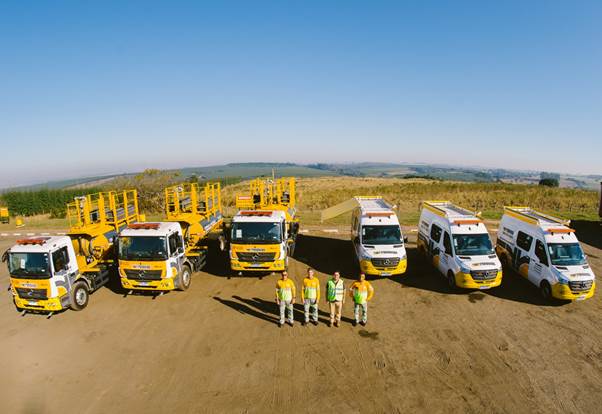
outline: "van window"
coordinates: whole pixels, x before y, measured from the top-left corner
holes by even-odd
[[[535,250],[535,254],[539,260],[541,264],[548,266],[548,261],[546,252],[544,244],[539,240],[536,240]]]
[[[440,241],[442,230],[440,227],[435,224],[433,224],[432,223],[430,236],[432,240],[438,243]]]
[[[518,247],[527,252],[529,252],[532,244],[533,238],[533,237],[521,231],[519,231],[517,235],[517,239],[516,243]]]
[[[63,247],[52,254],[53,267],[55,272],[59,272],[65,270],[69,261],[68,256],[68,252],[67,247]]]
[[[445,231],[443,241],[446,254],[454,256],[453,255],[453,254],[450,237],[448,233],[446,232]]]

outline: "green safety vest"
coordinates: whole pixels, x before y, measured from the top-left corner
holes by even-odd
[[[337,284],[334,279],[330,279],[327,284],[327,299],[329,302],[342,301],[344,294],[344,282],[340,278]]]

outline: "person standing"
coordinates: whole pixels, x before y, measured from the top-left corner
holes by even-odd
[[[318,321],[318,304],[320,297],[320,284],[318,279],[314,277],[314,270],[308,267],[307,270],[307,276],[303,282],[303,288],[301,292],[301,296],[304,307],[305,319],[303,325],[306,325],[310,320],[310,309],[313,317],[311,319],[314,325],[317,325]]]
[[[340,276],[340,272],[335,272],[334,275],[327,283],[326,295],[330,310],[330,322],[329,326],[332,327],[333,323],[337,328],[340,325],[342,309],[345,299],[345,293],[344,283]]]
[[[355,326],[360,322],[364,327],[367,322],[368,303],[372,298],[374,294],[374,290],[371,284],[365,279],[365,273],[360,273],[358,280],[353,283],[350,288],[349,291],[354,301],[354,312],[355,320],[353,325]],[[361,322],[360,319],[360,311],[361,313]]]
[[[276,284],[276,303],[278,304],[280,312],[280,318],[278,326],[281,327],[285,322],[285,310],[288,314],[287,323],[292,327],[294,322],[293,313],[293,304],[295,303],[296,289],[294,282],[288,278],[288,274],[285,270]]]

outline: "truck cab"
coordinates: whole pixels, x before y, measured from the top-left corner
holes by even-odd
[[[495,251],[490,237],[484,224],[477,214],[455,205],[448,201],[424,201],[422,205],[418,233],[418,250],[431,260],[433,264],[446,279],[450,288],[487,289],[499,286],[502,280],[502,268],[501,263]]]
[[[578,301],[590,298],[594,295],[596,285],[594,273],[590,266],[573,229],[569,227],[570,221],[550,216],[527,207],[505,207],[504,214],[499,226],[496,250],[506,265],[538,287],[542,295],[546,299],[555,298],[565,300],[574,300]]]
[[[166,291],[175,289],[186,290],[190,286],[192,270],[198,268],[185,256],[184,239],[182,229],[179,223],[169,222],[134,223],[120,233],[118,246],[119,273],[122,286],[129,290],[145,290]]]
[[[70,238],[66,236],[54,236],[22,239],[5,254],[11,280],[11,289],[17,310],[44,311],[58,311],[72,307],[76,310],[80,310],[86,306],[88,301],[88,292],[103,284],[104,280],[98,280],[93,277],[87,276],[85,280],[80,280],[83,276],[79,271],[76,254]]]
[[[236,271],[284,271],[288,265],[289,242],[291,234],[287,226],[285,213],[281,211],[270,211],[242,210],[232,218],[230,234],[230,252],[231,268]]]

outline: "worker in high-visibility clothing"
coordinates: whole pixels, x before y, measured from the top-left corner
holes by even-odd
[[[355,326],[359,323],[365,326],[367,322],[368,307],[368,303],[372,298],[374,294],[374,290],[371,284],[365,279],[365,274],[361,272],[357,280],[350,287],[349,292],[354,301],[354,312],[355,320],[353,324]],[[361,322],[360,319],[360,311],[361,313]]]
[[[292,327],[294,322],[293,311],[293,304],[295,303],[296,289],[294,282],[288,278],[288,274],[285,270],[276,284],[276,302],[279,307],[280,313],[279,328],[285,323],[285,309],[288,314],[287,323]]]
[[[344,283],[340,276],[340,272],[335,272],[334,275],[327,283],[326,294],[330,309],[330,327],[334,326],[339,327],[341,319],[342,307],[345,301],[345,292]]]
[[[320,297],[320,284],[318,279],[314,275],[313,269],[309,268],[307,270],[307,276],[303,282],[303,288],[301,292],[301,296],[304,308],[305,319],[303,325],[310,323],[310,310],[312,311],[311,320],[314,325],[318,325],[318,304]]]

